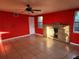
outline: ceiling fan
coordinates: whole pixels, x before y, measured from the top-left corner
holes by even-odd
[[[33,11],[42,11],[38,9],[34,9],[29,5],[31,4],[27,4],[25,10],[26,11],[33,13],[35,12]]]

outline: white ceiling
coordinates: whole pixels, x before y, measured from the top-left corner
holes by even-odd
[[[7,11],[17,13],[27,14],[34,15],[42,14],[46,13],[59,11],[69,9],[75,8],[79,8],[79,0],[0,0],[0,10],[5,11]],[[30,13],[26,11],[24,11],[26,7],[26,4],[30,4],[34,9],[40,9],[43,11],[39,12],[35,11],[34,13]]]

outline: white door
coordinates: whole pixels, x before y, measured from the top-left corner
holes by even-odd
[[[29,17],[29,32],[30,30],[29,34],[35,34],[35,28],[34,21],[34,17]]]

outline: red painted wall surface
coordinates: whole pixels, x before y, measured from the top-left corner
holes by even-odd
[[[13,13],[6,12],[0,11],[0,32],[10,32],[6,34],[3,34],[2,37],[3,39],[8,38],[19,36],[29,34],[29,29],[28,24],[29,26],[28,21],[28,16],[26,15],[21,15],[21,14],[17,16],[14,16]]]
[[[43,16],[43,24],[53,24],[54,22],[58,22],[63,24],[67,24],[70,25],[70,41],[75,43],[79,43],[79,34],[77,33],[73,33],[73,29],[74,15],[75,11],[79,10],[79,9],[70,9],[72,10],[68,10],[57,12],[46,14],[41,15]],[[43,29],[41,29],[37,27],[37,17],[39,16],[36,16],[35,19],[35,25],[36,33],[43,34]]]

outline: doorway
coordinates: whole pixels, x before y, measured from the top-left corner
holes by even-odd
[[[35,34],[35,26],[34,21],[34,17],[29,17],[29,33],[31,34]]]

